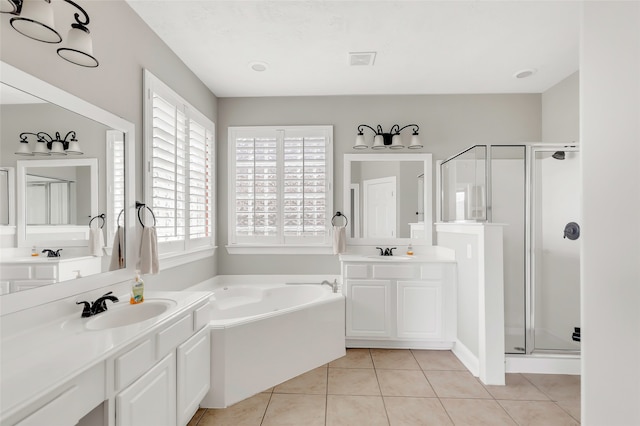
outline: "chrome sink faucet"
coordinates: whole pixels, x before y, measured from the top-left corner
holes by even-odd
[[[334,280],[333,284],[326,280],[322,281],[321,285],[329,285],[332,289],[333,293],[337,293],[338,288],[337,279],[334,279]]]
[[[110,300],[115,303],[119,301],[117,297],[112,295],[112,292],[108,292],[96,300],[95,302],[91,303],[87,301],[77,301],[76,304],[85,304],[82,312],[81,317],[90,317],[99,313],[101,313],[107,310],[106,300]]]
[[[45,249],[41,252],[43,253],[47,252],[47,257],[59,257],[61,256],[60,251],[63,249],[53,250],[49,249]]]

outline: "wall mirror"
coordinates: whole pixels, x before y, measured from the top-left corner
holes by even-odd
[[[104,237],[106,257],[101,258],[101,265],[92,277],[68,277],[48,285],[21,286],[29,291],[11,292],[0,297],[0,309],[6,314],[79,293],[106,286],[129,278],[132,274],[135,262],[134,238],[128,237],[135,235],[135,184],[131,176],[135,175],[135,162],[134,125],[123,119],[3,62],[0,62],[0,132],[3,142],[0,147],[0,171],[15,169],[15,182],[6,182],[6,194],[0,191],[2,198],[16,199],[15,207],[9,207],[9,221],[0,222],[0,245],[2,249],[1,263],[29,256],[33,245],[39,249],[64,247],[63,256],[88,256],[88,225],[91,218],[99,214],[105,214]],[[52,135],[58,132],[62,135],[74,130],[82,150],[82,155],[50,156],[17,156],[21,132],[45,132]],[[124,237],[122,241],[125,268],[109,271],[109,259],[117,228],[122,228]],[[4,287],[8,278],[0,269],[0,279]],[[35,139],[29,139],[30,150],[35,143]],[[4,179],[0,174],[0,185],[4,185]],[[10,221],[15,215],[15,227]]]
[[[15,186],[15,172],[13,167],[0,167],[0,232],[6,230],[9,234],[14,234],[15,218],[15,194],[13,190]]]
[[[349,244],[358,245],[401,244],[432,245],[432,154],[345,154],[344,165],[343,212],[349,220],[347,231]]]
[[[35,160],[17,160],[17,184],[16,188],[17,206],[18,247],[56,248],[61,247],[83,247],[87,245],[89,230],[89,221],[100,213],[97,200],[105,198],[106,183],[98,180],[98,158],[75,158],[69,159]],[[104,225],[100,220],[94,227]],[[83,254],[79,248],[77,254]]]

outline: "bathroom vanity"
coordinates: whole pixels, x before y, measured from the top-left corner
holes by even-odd
[[[346,339],[347,347],[438,349],[451,349],[456,339],[456,306],[455,261],[446,257],[430,256],[416,256],[340,255],[343,283],[342,290],[346,297]]]
[[[69,258],[58,257],[50,258],[43,256],[29,257],[0,260],[1,277],[0,282],[0,294],[6,294],[44,285],[96,274],[101,272],[101,258],[92,256],[84,256]]]
[[[207,326],[210,317],[209,292],[147,292],[144,304],[130,305],[125,293],[116,304],[109,303],[107,311],[88,318],[81,318],[82,308],[69,299],[3,317],[1,354],[2,392],[0,423],[4,425],[119,425],[187,425],[210,386],[210,334]]]

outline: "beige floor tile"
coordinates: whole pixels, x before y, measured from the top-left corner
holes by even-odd
[[[485,385],[485,387],[492,396],[497,399],[510,400],[527,400],[531,401],[536,400],[549,400],[549,398],[524,377],[520,374],[515,374],[511,373],[505,376],[506,386],[497,386]]]
[[[425,371],[425,375],[438,397],[445,398],[487,398],[491,399],[491,396],[480,383],[471,373],[460,371]]]
[[[381,395],[375,371],[374,369],[353,369],[329,368],[328,383],[328,393],[336,395]]]
[[[307,394],[320,394],[325,395],[327,391],[327,367],[320,367],[298,376],[277,386],[273,390],[274,393],[284,393]]]
[[[197,426],[259,426],[262,421],[270,399],[271,395],[263,392],[224,409],[207,409]]]
[[[419,370],[392,370],[380,369],[376,371],[381,392],[383,396],[402,396],[425,397],[436,397],[435,393],[429,384],[423,372]]]
[[[354,349],[346,349],[346,356],[343,357],[331,362],[328,367],[339,368],[373,368],[373,364],[370,353],[369,349],[352,348]]]
[[[327,395],[327,426],[358,426],[362,425],[373,426],[380,426],[389,425],[382,397],[378,396],[349,396]]]
[[[559,401],[555,402],[570,415],[578,421],[581,421],[581,402],[579,398],[569,400]]]
[[[281,394],[274,393],[271,397],[262,425],[265,426],[298,426],[302,425],[307,426],[325,426],[326,396],[324,395]]]
[[[456,426],[480,426],[485,425],[489,426],[516,425],[516,424],[502,407],[494,400],[470,399],[440,399],[443,405]]]
[[[421,369],[410,350],[390,349],[372,349],[370,350],[374,365],[376,369],[394,369],[398,370],[400,369],[417,370]]]
[[[204,414],[206,410],[207,409],[202,408],[198,408],[196,412],[192,417],[187,426],[196,426],[201,418]]]
[[[265,390],[261,393],[272,393],[274,389],[274,387],[272,387],[270,388]]]
[[[541,374],[531,374],[527,373],[522,375],[531,382],[554,401],[571,400],[580,399],[580,376],[576,375]]]
[[[444,409],[439,399],[435,398],[390,397],[384,397],[385,404],[387,413],[391,426],[418,426],[422,425],[437,426],[453,425],[448,415]]]
[[[467,371],[466,367],[465,367],[451,351],[437,350],[412,350],[413,354],[420,366],[424,370],[454,370]]]
[[[519,425],[528,426],[569,426],[580,425],[577,421],[565,412],[557,405],[550,401],[503,401],[498,401],[509,414]]]

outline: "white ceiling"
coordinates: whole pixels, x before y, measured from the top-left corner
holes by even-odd
[[[129,4],[202,81],[219,97],[381,94],[528,93],[541,93],[578,69],[579,1],[323,1],[319,0],[303,1],[225,1],[127,0]],[[377,51],[374,67],[349,66],[349,52],[364,52]],[[515,72],[528,68],[538,69],[537,73],[526,79],[514,79]],[[249,64],[255,61],[267,62],[269,68],[263,72],[252,71]]]

